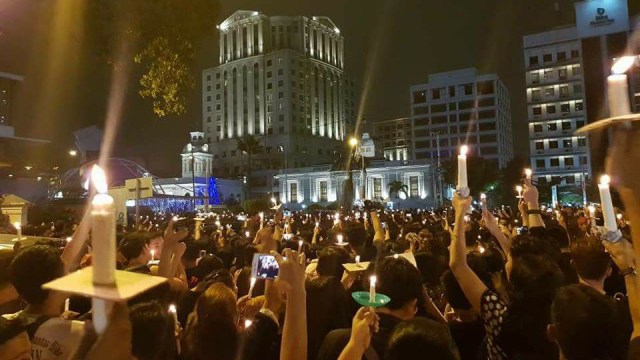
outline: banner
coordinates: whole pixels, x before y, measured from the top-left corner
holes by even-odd
[[[589,0],[575,3],[575,8],[578,37],[583,38],[599,36],[614,33],[624,32],[629,30],[629,18],[627,0]]]

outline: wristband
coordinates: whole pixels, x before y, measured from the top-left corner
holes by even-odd
[[[623,277],[625,277],[628,275],[637,275],[637,271],[636,271],[635,267],[631,266],[629,268],[620,271],[620,275]]]
[[[538,214],[536,215],[541,215],[542,213],[540,209],[530,209],[532,210],[527,210],[527,215]]]

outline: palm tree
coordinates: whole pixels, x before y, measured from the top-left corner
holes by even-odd
[[[396,180],[389,183],[389,194],[390,198],[395,193],[398,197],[401,192],[405,194],[405,198],[408,198],[408,186],[400,181]]]
[[[252,168],[251,163],[251,158],[252,154],[260,153],[262,148],[261,144],[259,140],[253,136],[249,135],[244,136],[236,139],[237,141],[237,150],[241,151],[242,153],[247,155],[247,168],[246,173],[247,181],[246,185],[247,191],[247,196],[250,196],[251,172]]]

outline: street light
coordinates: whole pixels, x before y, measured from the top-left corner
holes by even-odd
[[[349,140],[349,145],[352,147],[354,147],[358,145],[358,139],[354,137],[351,137]]]

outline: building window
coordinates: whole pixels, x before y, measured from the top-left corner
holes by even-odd
[[[289,184],[289,188],[290,192],[289,194],[289,198],[291,202],[297,202],[298,198],[298,184],[295,182],[293,182]]]
[[[564,139],[563,142],[563,148],[572,148],[572,140],[570,139]]]
[[[539,141],[535,142],[536,151],[537,150],[544,150],[544,143],[542,141]]]
[[[534,127],[534,133],[538,133],[543,132],[543,126],[540,124],[535,124]]]
[[[562,124],[562,130],[571,130],[571,122],[569,121],[563,121]]]
[[[271,78],[272,76],[272,71],[267,71],[267,78]]]
[[[566,60],[566,52],[562,51],[564,52],[558,52],[557,55],[557,60],[560,61]]]
[[[419,187],[418,176],[410,176],[409,179],[409,196],[412,198],[419,197]]]
[[[583,109],[583,102],[581,101],[576,101],[575,104],[575,111],[582,111]]]
[[[579,147],[583,147],[586,146],[586,138],[584,137],[580,137],[582,138],[578,138],[578,145]]]
[[[267,66],[272,66],[272,60],[267,60]]]
[[[532,101],[540,101],[541,97],[541,91],[538,89],[534,90],[533,89],[531,93]]]
[[[449,86],[448,91],[449,89],[449,97],[453,98],[454,96],[455,98],[455,86]]]
[[[533,65],[537,65],[539,64],[539,60],[538,56],[530,56],[529,58],[529,62],[530,66]]]
[[[557,125],[554,121],[554,123],[549,123],[547,126],[547,130],[550,131],[557,131]]]
[[[374,178],[372,179],[373,183],[373,197],[376,198],[382,198],[382,178]]]
[[[571,58],[578,58],[579,56],[579,50],[571,50]]]
[[[559,144],[558,145],[558,141],[554,140],[553,141],[549,141],[549,149],[557,149]]]
[[[576,121],[576,128],[578,129],[584,126],[585,122],[582,120],[578,120],[580,121]]]
[[[322,202],[327,202],[328,200],[328,185],[327,181],[320,181],[319,184],[319,201]]]
[[[537,159],[536,162],[536,168],[539,170],[543,170],[545,167],[545,160],[543,159]]]
[[[542,111],[540,106],[536,106],[532,108],[532,112],[534,116],[538,116],[542,114]]]
[[[545,88],[545,96],[548,97],[553,97],[555,95],[555,91],[554,87],[549,87]]]
[[[564,161],[565,166],[573,166],[574,164],[574,158],[572,157],[566,157],[565,156]]]
[[[561,98],[565,98],[569,96],[569,87],[566,85],[560,87],[560,96]]]
[[[561,103],[560,109],[562,113],[569,113],[570,111],[570,104],[568,103],[563,103],[562,105]]]
[[[567,69],[565,68],[561,68],[560,70],[559,68],[558,75],[560,80],[566,80],[568,76],[567,75]]]
[[[553,167],[558,167],[559,165],[559,159],[557,158],[551,158],[550,161],[550,166]]]
[[[432,89],[432,99],[440,99],[440,89]]]
[[[580,84],[574,84],[573,87],[573,91],[574,95],[577,95],[582,93],[582,85]]]
[[[467,95],[472,95],[473,93],[473,85],[471,84],[465,84],[464,87],[464,94]]]
[[[543,54],[543,61],[544,63],[551,62],[552,60],[552,54]]]
[[[413,93],[413,102],[416,103],[425,103],[426,101],[426,93],[423,91],[418,91]]]
[[[531,83],[534,84],[538,84],[540,81],[540,76],[539,72],[536,71],[531,73]]]
[[[547,114],[555,114],[556,112],[556,106],[554,105],[547,105],[546,108]]]

